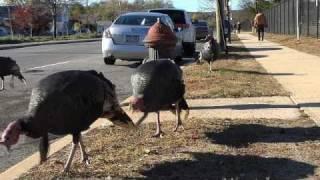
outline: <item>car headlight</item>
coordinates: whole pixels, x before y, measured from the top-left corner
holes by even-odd
[[[103,33],[103,38],[112,38],[112,37],[111,33],[109,29],[106,29]]]

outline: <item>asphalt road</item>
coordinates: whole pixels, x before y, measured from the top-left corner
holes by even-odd
[[[131,94],[130,76],[138,64],[137,62],[117,61],[115,65],[105,65],[102,59],[101,48],[101,42],[92,42],[88,43],[80,43],[51,45],[46,45],[6,50],[0,50],[0,56],[8,56],[16,60],[20,67],[23,74],[27,81],[27,87],[15,78],[15,87],[11,88],[9,84],[11,77],[6,77],[5,82],[6,91],[0,91],[0,134],[8,123],[24,115],[28,107],[31,90],[39,80],[53,73],[66,70],[89,70],[93,69],[101,72],[116,85],[119,100],[122,100]],[[22,136],[18,146],[14,147],[10,156],[4,156],[0,154],[0,172],[12,165],[21,160],[26,156],[37,150],[38,146],[37,144],[39,140],[31,140]]]
[[[0,134],[9,122],[15,120],[24,115],[28,107],[31,90],[39,80],[53,73],[66,70],[95,70],[101,72],[116,85],[116,90],[120,101],[127,97],[131,94],[130,76],[135,69],[140,64],[137,62],[130,62],[117,60],[115,65],[105,65],[102,59],[101,48],[101,41],[96,42],[87,42],[67,44],[49,45],[43,45],[39,46],[5,50],[0,50],[0,56],[8,56],[17,61],[27,81],[27,87],[15,78],[15,88],[10,88],[9,83],[11,77],[6,77],[5,82],[6,91],[0,91]],[[20,140],[18,144],[12,148],[10,155],[5,155],[0,148],[0,173],[9,167],[15,164],[38,150],[38,140],[31,139],[24,136],[20,136]],[[182,62],[188,63],[193,61],[193,59],[186,59]]]

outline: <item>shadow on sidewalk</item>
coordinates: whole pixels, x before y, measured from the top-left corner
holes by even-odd
[[[248,51],[269,51],[280,50],[283,48],[275,48],[265,47],[262,47],[258,48],[247,48]]]
[[[306,178],[314,173],[316,167],[309,164],[284,158],[265,158],[257,156],[250,156],[248,155],[244,156],[238,155],[234,156],[230,155],[221,155],[209,153],[183,152],[186,153],[191,154],[194,160],[182,160],[174,162],[165,162],[151,166],[152,168],[140,171],[147,179],[220,179],[295,179]]]
[[[190,110],[198,110],[215,109],[226,109],[243,110],[248,110],[259,109],[263,109],[278,108],[276,109],[283,108],[298,108],[298,106],[297,105],[283,104],[285,105],[277,104],[238,104],[234,105],[224,105],[218,106],[220,105],[214,106],[192,106],[191,105]]]
[[[279,76],[284,75],[282,76],[297,75],[293,73],[269,73],[265,72],[253,71],[240,70],[228,69],[222,68],[220,69],[215,69],[216,72],[218,70],[223,71],[227,71],[241,73],[253,74],[262,75],[266,75]]]
[[[250,48],[238,47],[234,46],[230,46],[229,50],[231,51],[229,52],[239,52],[254,51],[269,51],[280,50],[283,48],[279,48],[265,47]]]
[[[267,55],[253,55],[246,53],[239,54],[233,53],[232,52],[227,55],[222,55],[221,57],[222,59],[233,60],[243,60],[254,59],[268,57]]]
[[[319,103],[315,102],[314,102],[312,103],[299,103],[298,105],[301,107],[320,107],[320,103],[318,102]]]
[[[237,125],[232,125],[228,127],[228,128],[221,132],[210,132],[205,135],[213,142],[211,143],[220,144],[236,147],[245,147],[250,144],[258,142],[271,143],[276,143],[285,142],[290,143],[310,141],[319,140],[320,138],[320,127],[300,127],[288,128],[274,127],[266,126],[258,124],[239,124]]]

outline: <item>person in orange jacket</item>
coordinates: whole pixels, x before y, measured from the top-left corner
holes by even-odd
[[[254,25],[257,30],[258,34],[258,38],[259,42],[261,39],[263,42],[264,38],[264,28],[268,27],[267,21],[265,15],[260,11],[259,10],[254,19]]]

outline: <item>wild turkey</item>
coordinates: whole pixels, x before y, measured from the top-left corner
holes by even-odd
[[[131,77],[131,82],[133,90],[133,94],[130,101],[130,105],[134,111],[139,111],[144,112],[144,115],[137,121],[136,125],[139,125],[147,116],[149,112],[157,112],[157,128],[156,132],[153,137],[160,137],[163,133],[160,126],[160,116],[159,111],[164,109],[175,110],[176,116],[176,125],[174,131],[177,131],[180,125],[183,128],[181,119],[180,118],[181,109],[186,110],[186,114],[185,119],[187,118],[189,112],[189,108],[185,99],[184,100],[185,86],[183,80],[182,74],[182,70],[175,64],[169,60],[153,60],[140,65]]]
[[[21,81],[26,84],[25,78],[22,75],[20,71],[20,69],[16,62],[9,57],[0,57],[0,76],[2,84],[1,85],[0,91],[4,90],[4,77],[10,75],[12,75],[11,86],[13,87],[14,84],[13,83],[14,77],[16,77]]]
[[[209,35],[204,39],[205,43],[204,42],[203,46],[200,51],[199,59],[202,60],[207,61],[209,65],[209,70],[211,73],[212,69],[212,62],[216,60],[218,58],[219,48],[217,43],[214,38],[210,35]]]
[[[95,71],[64,71],[53,74],[41,80],[37,86],[33,88],[30,100],[28,112],[25,116],[15,121],[10,123],[3,133],[0,144],[5,145],[8,149],[13,145],[17,143],[20,134],[24,134],[32,138],[37,138],[41,137],[39,149],[40,153],[40,163],[46,161],[49,144],[48,143],[48,133],[60,135],[72,134],[73,138],[72,148],[68,159],[63,170],[68,171],[76,149],[79,143],[83,162],[88,163],[88,157],[85,151],[81,136],[81,131],[88,129],[91,124],[99,117],[106,117],[115,124],[126,127],[133,127],[134,124],[124,111],[120,108],[115,91],[115,86],[99,72],[99,74]]]

